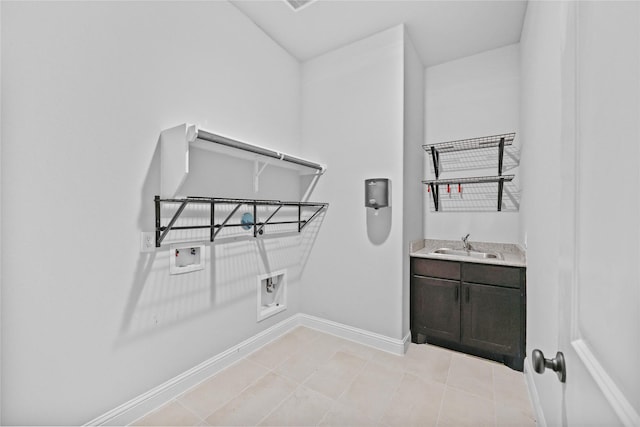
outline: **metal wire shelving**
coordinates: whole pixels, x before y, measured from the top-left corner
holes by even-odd
[[[520,149],[513,144],[515,133],[505,134],[440,143],[423,145],[424,150],[428,152],[432,158],[430,165],[431,170],[434,174],[438,175],[444,172],[450,172],[483,169],[493,169],[500,167],[501,171],[505,172],[518,166],[520,158]],[[502,139],[504,139],[503,148],[499,146]],[[498,166],[502,160],[502,167]]]
[[[209,239],[212,243],[224,228],[242,227],[246,230],[252,230],[253,237],[257,237],[265,232],[266,226],[272,225],[295,224],[298,232],[302,232],[305,227],[315,219],[328,207],[328,203],[269,200],[223,198],[206,197],[162,198],[156,195],[154,199],[155,207],[155,246],[160,247],[170,231],[209,229]],[[209,206],[208,223],[196,225],[177,225],[178,220],[189,205]],[[297,219],[281,220],[273,220],[283,208],[293,208],[297,214]],[[249,221],[244,218],[237,222],[230,221],[242,206],[249,207],[251,214]],[[162,225],[162,217],[163,205],[178,205],[166,225]],[[224,212],[222,221],[216,222],[216,207],[224,207],[230,208],[230,212]],[[258,220],[260,206],[272,208],[265,220]]]
[[[519,200],[520,192],[512,182],[514,175],[503,175],[504,171],[514,168],[519,165],[520,153],[518,148],[513,145],[516,133],[509,133],[496,135],[423,145],[424,150],[431,156],[431,168],[436,179],[421,181],[427,185],[427,190],[432,196],[432,211],[517,211],[519,207]],[[498,176],[461,177],[444,179],[440,179],[440,175],[445,172],[460,171],[497,168]],[[442,187],[446,185],[446,194]],[[450,191],[454,185],[454,192]]]
[[[427,187],[427,191],[433,195],[432,206],[434,211],[447,212],[484,212],[491,211],[514,212],[519,210],[519,204],[520,192],[512,181],[515,175],[506,175],[501,177],[480,177],[460,178],[422,181]]]

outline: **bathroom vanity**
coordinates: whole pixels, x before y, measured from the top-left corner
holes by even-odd
[[[436,240],[423,240],[412,243],[410,253],[410,326],[413,343],[427,343],[441,346],[501,362],[514,369],[522,371],[525,354],[526,313],[526,263],[524,253],[517,245],[482,243],[472,243],[471,250],[465,250],[460,242]]]

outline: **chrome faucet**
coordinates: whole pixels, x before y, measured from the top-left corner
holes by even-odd
[[[467,234],[467,235],[461,238],[461,239],[463,243],[463,249],[467,251],[470,251],[471,249],[471,245],[468,241],[470,234]]]

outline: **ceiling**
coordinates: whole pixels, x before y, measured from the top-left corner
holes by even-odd
[[[401,23],[405,23],[408,32],[424,65],[430,66],[519,42],[526,9],[526,0],[494,1],[372,0],[317,0],[295,12],[284,0],[229,0],[286,50],[300,61],[304,61],[358,40]]]

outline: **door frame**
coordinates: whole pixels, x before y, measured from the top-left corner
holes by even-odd
[[[2,328],[2,276],[2,233],[3,224],[2,217],[2,206],[3,202],[2,195],[2,132],[0,127],[0,425],[2,425],[2,401],[3,403],[2,394]],[[2,52],[1,48],[2,44],[1,35],[0,33],[0,100],[2,99]],[[2,3],[0,0],[0,24],[2,20]],[[2,103],[0,102],[0,123],[2,123]]]

